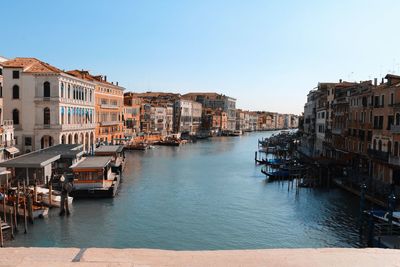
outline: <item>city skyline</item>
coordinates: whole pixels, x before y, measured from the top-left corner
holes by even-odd
[[[117,81],[130,91],[138,92],[153,91],[165,91],[182,93],[215,91],[237,98],[237,108],[299,114],[302,112],[306,93],[320,82],[335,82],[340,80],[357,81],[384,77],[386,73],[399,73],[400,59],[396,50],[400,40],[392,33],[396,24],[396,11],[399,3],[392,1],[360,1],[324,3],[309,1],[305,4],[288,1],[277,3],[265,3],[261,1],[253,1],[245,5],[237,1],[227,1],[192,3],[177,1],[161,2],[121,1],[117,4],[107,1],[87,1],[77,4],[42,1],[40,5],[26,1],[3,3],[5,26],[3,30],[3,38],[14,42],[1,42],[0,55],[8,58],[19,57],[35,57],[66,70],[73,69],[87,69],[96,74],[107,74],[111,81]]]

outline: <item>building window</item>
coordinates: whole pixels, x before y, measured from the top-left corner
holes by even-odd
[[[384,107],[384,95],[381,95],[381,105],[379,106]]]
[[[63,99],[64,95],[64,83],[61,83],[61,96]]]
[[[44,121],[44,125],[50,125],[50,110],[47,106],[46,109],[45,107],[43,111]]]
[[[68,85],[68,96],[66,97],[70,98],[70,85]]]
[[[50,83],[46,81],[45,83],[44,81],[43,88],[43,95],[44,97],[49,98],[50,96]]]
[[[393,105],[394,103],[394,95],[395,94],[391,93],[390,104]]]
[[[32,138],[30,137],[25,137],[24,142],[26,147],[27,146],[31,146],[32,144]]]
[[[19,75],[20,77],[19,72],[20,71],[13,71],[12,73],[13,79],[19,79]]]
[[[14,109],[12,115],[13,119],[13,123],[17,125],[19,124],[19,113],[18,109]]]
[[[19,87],[18,85],[14,85],[13,88],[13,99],[19,99]]]

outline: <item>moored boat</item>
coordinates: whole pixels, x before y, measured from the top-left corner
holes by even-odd
[[[83,158],[78,162],[71,166],[71,168],[74,174],[73,184],[73,188],[70,195],[76,198],[109,197],[113,197],[117,194],[120,181],[120,175],[112,171],[112,157],[98,156]]]
[[[49,189],[47,188],[41,187],[37,187],[37,189],[36,189],[38,197],[38,201],[40,201],[44,204],[50,206]],[[51,202],[51,206],[54,207],[60,207],[61,205],[61,192],[56,190],[52,190]],[[69,196],[68,199],[68,204],[71,205],[72,205],[73,199],[73,197]]]
[[[144,151],[151,147],[150,146],[148,143],[144,142],[137,142],[139,143],[135,143],[127,144],[125,147],[125,149],[130,150],[139,150]]]
[[[125,161],[124,146],[120,145],[108,145],[104,146],[101,146],[97,148],[95,152],[95,156],[104,156],[111,157],[111,162],[112,170],[120,175],[122,175],[123,170],[125,167]]]

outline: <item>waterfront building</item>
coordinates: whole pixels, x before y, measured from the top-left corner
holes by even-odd
[[[114,143],[114,139],[119,139],[124,138],[124,124],[123,119],[124,97],[123,92],[126,88],[119,86],[117,81],[115,84],[107,81],[107,76],[98,75],[96,76],[91,75],[88,71],[82,70],[72,70],[67,73],[84,80],[89,81],[95,84],[95,103],[96,125],[95,135],[96,143]]]
[[[202,122],[203,126],[204,129],[209,131],[212,135],[218,135],[223,133],[221,132],[227,130],[228,124],[228,122],[227,113],[223,111],[220,109],[215,110],[210,108],[206,108],[206,109],[203,108]]]
[[[257,112],[250,112],[249,117],[249,126],[250,131],[257,131],[258,129],[258,116],[259,116]]]
[[[314,89],[308,93],[307,97],[307,101],[304,106],[304,113],[303,118],[304,116],[303,129],[303,134],[300,141],[299,151],[308,157],[314,157],[314,146],[316,135],[315,129],[316,127],[316,90]]]
[[[124,126],[125,136],[127,137],[131,136],[133,137],[137,136],[140,132],[141,127],[140,126],[140,117],[141,103],[141,99],[139,98],[134,94],[130,92],[124,94]]]
[[[95,83],[74,76],[35,58],[17,58],[3,62],[3,94],[4,102],[8,104],[4,106],[4,119],[13,121],[15,132],[15,146],[24,153],[58,144],[84,144],[84,150],[88,151],[93,148],[95,129],[96,125],[94,119],[94,103]]]
[[[174,120],[175,132],[186,133],[194,135],[199,131],[201,125],[202,113],[202,107],[201,103],[186,99],[183,98],[176,101],[174,107]]]
[[[236,130],[244,131],[245,129],[245,112],[240,109],[237,109],[236,112]]]
[[[232,131],[236,130],[236,99],[222,94],[214,93],[189,93],[182,96],[183,98],[198,102],[202,104],[203,109],[207,109],[209,108],[213,110],[220,110],[228,115],[227,116],[228,122],[227,126],[227,130]]]
[[[250,131],[250,115],[249,111],[243,111],[244,115],[244,131]]]
[[[2,96],[3,88],[3,71],[2,62],[9,60],[3,57],[0,57],[0,161],[6,160],[6,159],[14,157],[15,154],[19,153],[18,149],[14,147],[14,128],[12,120],[4,120],[3,113],[4,115],[3,109],[4,111],[3,102],[3,94]]]
[[[314,152],[314,154],[318,156],[322,156],[323,154],[323,143],[325,140],[326,123],[327,105],[327,88],[322,86],[319,86],[317,91],[316,92],[316,126],[315,128],[316,134]]]
[[[167,135],[167,110],[165,107],[161,106],[152,106],[150,112],[150,116],[151,120],[150,125],[151,132],[159,133],[162,137]]]

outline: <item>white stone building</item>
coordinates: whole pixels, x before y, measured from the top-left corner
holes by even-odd
[[[187,132],[185,133],[194,134],[199,131],[202,115],[202,104],[191,100],[185,99],[180,99],[175,102],[175,107],[174,116],[175,120],[174,122],[175,128],[175,132],[180,133]]]
[[[3,63],[4,80],[3,93],[4,100],[7,104],[4,108],[4,119],[13,120],[15,129],[15,145],[24,153],[58,144],[83,144],[86,151],[92,150],[95,138],[94,103],[95,84],[78,78],[68,74],[55,67],[34,58],[16,58]]]

